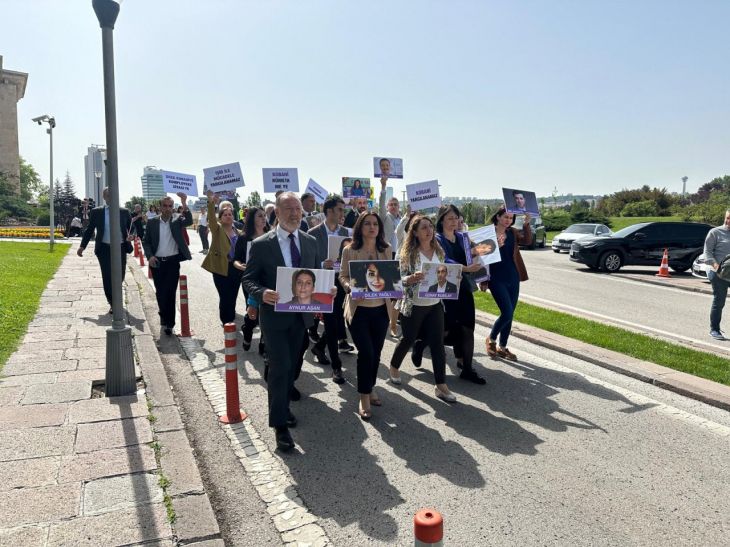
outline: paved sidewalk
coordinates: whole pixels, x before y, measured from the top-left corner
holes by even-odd
[[[40,307],[21,345],[3,369],[0,388],[0,547],[93,546],[152,545],[162,547],[185,544],[201,547],[223,547],[223,543],[156,348],[144,316],[136,284],[130,275],[124,288],[129,323],[133,328],[139,390],[134,396],[103,398],[106,329],[112,324],[102,287],[101,274],[91,246],[79,259],[76,241],[42,296]]]

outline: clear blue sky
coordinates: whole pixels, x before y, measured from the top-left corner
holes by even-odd
[[[391,2],[124,0],[115,33],[121,199],[141,194],[140,176],[145,165],[198,175],[202,187],[202,168],[239,160],[248,186],[241,193],[261,188],[261,167],[298,167],[301,185],[311,176],[330,191],[338,188],[342,176],[372,176],[373,155],[403,157],[406,180],[393,184],[398,192],[407,184],[438,178],[444,194],[499,198],[501,186],[530,188],[547,196],[555,186],[560,193],[604,193],[645,184],[681,191],[681,176],[689,176],[689,189],[730,172],[730,123],[728,66],[730,1],[614,1],[411,1]],[[48,179],[48,144],[45,132],[29,119],[45,112],[57,116],[55,169],[60,178],[68,168],[82,192],[86,146],[105,142],[100,31],[90,1],[0,0],[3,26],[0,42],[5,68],[30,73],[25,99],[19,103],[21,153]]]

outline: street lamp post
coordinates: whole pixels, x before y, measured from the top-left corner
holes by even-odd
[[[95,193],[97,193],[99,188],[100,180],[102,173],[102,172],[97,170],[93,172],[96,180]],[[93,196],[92,196],[96,202],[96,200],[98,194]]]
[[[91,0],[102,31],[103,69],[104,82],[107,155],[107,175],[109,202],[110,247],[111,254],[112,300],[112,327],[107,330],[106,349],[106,376],[105,383],[107,396],[116,396],[133,394],[136,390],[131,333],[131,328],[125,326],[122,289],[122,265],[121,260],[122,238],[120,227],[119,189],[118,182],[118,158],[116,120],[113,38],[114,25],[120,10],[119,2],[111,0]]]
[[[57,125],[54,116],[44,115],[31,120],[41,125],[45,122],[49,123],[49,128],[46,130],[50,137],[50,171],[49,194],[49,202],[50,206],[49,215],[49,239],[50,245],[49,252],[53,252],[54,244],[54,233],[55,229],[54,214],[54,198],[53,175],[53,129]]]

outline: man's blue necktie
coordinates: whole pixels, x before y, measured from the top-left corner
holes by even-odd
[[[290,244],[290,248],[292,267],[295,268],[299,268],[301,263],[301,255],[299,250],[295,242],[295,237],[293,233],[289,234]]]

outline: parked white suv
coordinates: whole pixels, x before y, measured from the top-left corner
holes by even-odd
[[[614,233],[606,226],[601,224],[594,224],[575,224],[570,226],[564,231],[553,238],[552,243],[552,248],[554,252],[558,253],[562,250],[569,251],[573,242],[584,237],[595,236],[609,236]]]

